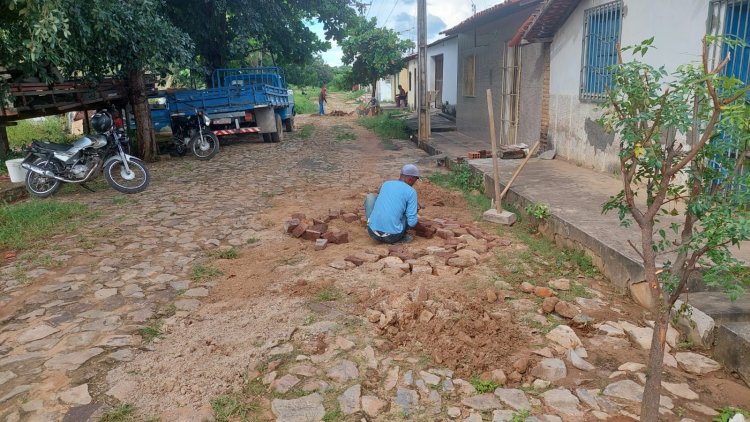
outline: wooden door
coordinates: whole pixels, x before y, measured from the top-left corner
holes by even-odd
[[[444,58],[442,54],[434,56],[434,76],[435,86],[434,88],[436,92],[435,103],[435,107],[439,108],[442,103],[443,81],[443,66]]]

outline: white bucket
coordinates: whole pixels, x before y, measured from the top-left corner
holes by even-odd
[[[25,160],[22,158],[18,159],[7,160],[5,163],[12,183],[20,183],[25,181],[27,170],[22,168],[21,163]]]

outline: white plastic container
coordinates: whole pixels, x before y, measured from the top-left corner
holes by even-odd
[[[5,163],[8,170],[9,175],[11,183],[21,183],[25,181],[27,170],[22,168],[21,165],[24,160],[23,158],[8,160]]]

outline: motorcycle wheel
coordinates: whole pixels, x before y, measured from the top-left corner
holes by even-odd
[[[204,141],[202,146],[199,134],[196,134],[192,137],[189,144],[192,152],[198,160],[210,160],[219,152],[219,142],[217,137],[213,132],[208,132],[203,135]]]
[[[32,195],[41,198],[46,198],[54,194],[60,187],[62,183],[59,180],[35,173],[31,171],[28,171],[25,179],[26,189]],[[48,160],[41,159],[34,161],[34,165],[43,168],[47,167],[50,163]]]
[[[142,192],[148,187],[150,180],[150,174],[142,161],[137,159],[131,159],[128,163],[130,174],[127,173],[121,160],[116,160],[112,161],[103,168],[105,178],[109,185],[116,190],[120,192],[130,194]]]

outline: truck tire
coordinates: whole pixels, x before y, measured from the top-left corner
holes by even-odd
[[[264,143],[267,143],[272,142],[271,135],[273,134],[269,133],[262,133],[262,139]]]
[[[282,120],[279,114],[275,114],[276,126],[276,132],[271,133],[271,140],[272,142],[277,143],[283,141],[284,136]]]
[[[286,132],[293,132],[294,130],[294,118],[293,116],[285,120],[284,121],[284,128]]]

